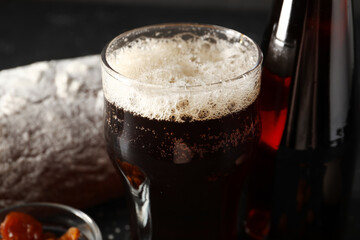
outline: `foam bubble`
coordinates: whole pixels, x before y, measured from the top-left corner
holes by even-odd
[[[238,42],[232,43],[212,36],[184,38],[183,34],[170,39],[154,38],[139,39],[122,48],[115,50],[107,59],[108,63],[114,70],[123,75],[123,79],[116,79],[103,71],[103,88],[106,99],[117,106],[145,117],[153,119],[183,122],[184,121],[215,119],[234,112],[241,111],[256,100],[260,87],[260,71],[253,71],[242,77],[235,80],[231,80],[252,69],[256,64],[259,57],[257,48],[245,38]],[[132,78],[132,83],[123,80]]]

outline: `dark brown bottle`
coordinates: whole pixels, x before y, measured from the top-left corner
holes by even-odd
[[[275,166],[273,192],[273,207],[271,212],[270,239],[302,239],[307,240],[318,239],[342,239],[346,228],[346,220],[347,204],[350,197],[351,187],[354,165],[354,149],[357,117],[354,110],[354,90],[357,89],[354,81],[354,42],[352,8],[352,0],[304,0],[305,4],[304,18],[300,36],[297,40],[299,47],[295,62],[295,67],[292,69],[287,118],[282,140],[282,144],[278,152]]]
[[[276,156],[282,137],[286,121],[288,109],[290,85],[296,65],[305,13],[306,1],[302,0],[278,0],[274,3],[270,24],[262,44],[262,48],[264,55],[264,60],[262,76],[262,85],[259,100],[259,105],[262,127],[262,132],[259,147],[248,184],[247,203],[247,210],[244,230],[251,238],[258,239],[263,239],[268,233],[270,225],[271,210],[273,195],[273,177]]]

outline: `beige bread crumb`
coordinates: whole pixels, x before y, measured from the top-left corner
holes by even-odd
[[[102,121],[103,107],[103,97],[101,85],[100,56],[88,56],[80,58],[36,63],[26,66],[0,71],[0,207],[27,201],[47,201],[63,203],[78,207],[88,207],[118,196],[122,193],[121,181],[107,155],[103,138],[103,125]]]

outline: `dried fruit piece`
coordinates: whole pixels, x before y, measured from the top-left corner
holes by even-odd
[[[1,234],[4,240],[43,240],[42,224],[29,215],[19,212],[12,212],[7,215],[5,219],[1,224],[0,228]]]
[[[69,228],[67,232],[58,239],[59,240],[75,240],[79,239],[80,235],[80,232],[78,228],[72,227],[70,228]]]
[[[42,224],[35,219],[31,216],[27,214],[19,212],[10,212],[5,218],[3,222],[1,223],[0,228],[0,233],[2,237],[0,240],[78,240],[80,237],[80,232],[78,228],[74,227],[69,228],[68,231],[59,238],[57,238],[55,234],[48,232],[43,233]]]

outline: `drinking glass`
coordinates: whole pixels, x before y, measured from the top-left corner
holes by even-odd
[[[102,51],[102,68],[103,90],[105,99],[104,126],[107,150],[111,159],[126,183],[129,202],[131,230],[132,239],[233,239],[237,238],[238,220],[238,204],[243,184],[252,162],[251,156],[257,145],[261,130],[257,105],[257,98],[260,88],[262,54],[256,43],[243,34],[227,28],[210,25],[178,23],[149,26],[125,32],[114,39]]]

